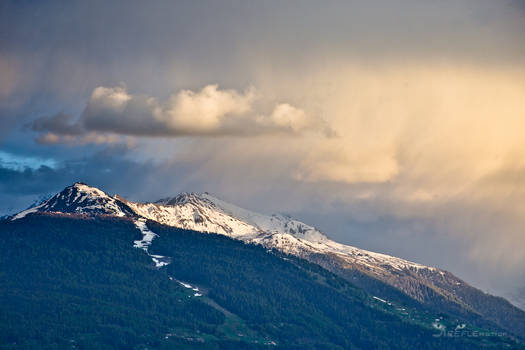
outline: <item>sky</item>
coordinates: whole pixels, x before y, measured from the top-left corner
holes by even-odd
[[[141,202],[186,192],[207,192],[243,207],[265,213],[286,213],[315,226],[340,242],[447,269],[483,290],[508,297],[525,308],[525,68],[525,0],[500,0],[244,1],[53,1],[5,0],[0,2],[0,215],[14,212],[79,180]]]

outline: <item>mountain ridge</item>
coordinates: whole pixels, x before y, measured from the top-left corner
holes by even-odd
[[[53,212],[69,214],[106,215],[131,218],[139,229],[144,221],[150,220],[165,225],[206,233],[222,234],[249,244],[257,244],[308,260],[344,277],[368,291],[373,292],[374,279],[380,281],[404,293],[410,297],[434,310],[444,309],[459,317],[465,317],[484,326],[493,323],[521,337],[525,337],[525,312],[515,307],[502,298],[491,296],[476,289],[447,271],[384,254],[372,252],[332,241],[325,234],[313,227],[283,215],[263,215],[230,204],[208,194],[185,193],[148,203],[131,202],[117,195],[112,196],[97,188],[81,183],[75,183],[39,205],[14,215],[10,220],[16,220],[36,212]],[[151,256],[157,265],[166,262],[168,258],[163,256]],[[395,293],[386,292],[377,296],[384,299],[395,298]]]
[[[250,241],[249,243],[270,244],[269,237],[276,237],[274,244],[279,245],[292,237],[299,240],[295,246],[281,246],[282,249],[288,248],[288,253],[294,254],[301,254],[301,250],[308,249],[320,249],[317,245],[321,244],[322,249],[331,249],[335,253],[347,253],[351,252],[357,255],[368,255],[371,260],[375,259],[377,264],[369,266],[376,269],[380,263],[389,262],[394,269],[405,267],[435,271],[437,268],[428,266],[385,254],[373,252],[332,241],[325,234],[313,227],[287,216],[279,214],[265,215],[253,212],[223,201],[205,192],[200,194],[192,192],[184,192],[178,195],[158,200],[154,202],[132,202],[118,195],[112,196],[101,190],[81,182],[77,182],[57,194],[39,204],[14,215],[10,219],[15,220],[37,211],[42,211],[75,214],[108,214],[106,215],[141,217],[164,224],[203,232],[224,234]],[[218,213],[215,218],[209,215],[212,210]]]

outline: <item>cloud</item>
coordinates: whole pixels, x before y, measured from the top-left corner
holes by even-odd
[[[298,133],[310,127],[310,123],[306,116],[304,111],[286,103],[283,103],[276,106],[275,107],[269,118],[260,118],[258,122],[262,125],[265,125],[270,128],[280,129],[294,133]]]
[[[170,96],[164,101],[149,96],[129,94],[125,87],[98,87],[94,89],[82,114],[78,119],[64,113],[60,113],[50,117],[41,117],[32,122],[31,129],[40,134],[37,140],[42,143],[75,142],[85,143],[90,142],[101,143],[114,141],[116,135],[151,137],[204,136],[246,136],[281,133],[297,135],[320,126],[322,122],[311,117],[304,111],[287,103],[276,104],[268,115],[256,109],[257,94],[254,88],[241,92],[234,90],[222,90],[216,85],[207,85],[199,91],[183,90]]]
[[[176,95],[171,97],[167,107],[160,111],[159,119],[163,119],[172,133],[177,134],[206,134],[238,132],[243,133],[243,128],[249,124],[254,122],[249,114],[252,112],[252,107],[255,97],[255,91],[251,89],[243,93],[239,93],[234,90],[218,90],[218,85],[208,85],[198,93],[188,90],[183,90]],[[255,124],[250,126],[257,127],[257,120]]]
[[[121,141],[121,138],[115,135],[109,134],[99,134],[95,132],[86,131],[83,125],[75,120],[71,115],[61,113],[48,117],[44,117],[38,118],[31,123],[25,126],[40,134],[35,140],[40,144],[48,145],[60,143],[77,144],[75,145],[94,143],[94,144],[115,143]]]
[[[33,131],[40,132],[48,132],[53,134],[66,135],[73,136],[82,134],[84,131],[81,125],[77,123],[72,116],[64,113],[59,113],[50,117],[43,117],[39,118],[34,121],[29,125]]]
[[[99,145],[102,144],[125,143],[132,145],[134,144],[134,140],[132,138],[124,139],[116,135],[110,134],[101,134],[90,132],[85,134],[70,136],[72,135],[64,135],[48,132],[38,136],[35,140],[38,144],[45,145],[52,145],[62,143],[60,144],[77,145],[95,144]]]

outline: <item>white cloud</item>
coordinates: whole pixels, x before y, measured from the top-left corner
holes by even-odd
[[[159,118],[166,119],[167,125],[173,130],[185,130],[191,133],[213,133],[229,127],[236,128],[232,125],[228,125],[230,121],[235,120],[241,123],[247,119],[252,118],[251,114],[255,97],[255,90],[252,88],[242,93],[232,90],[219,90],[217,85],[208,85],[199,92],[195,92],[188,90],[183,90],[176,95],[172,96],[167,106],[163,109],[159,111]]]
[[[304,111],[286,103],[283,103],[276,106],[268,119],[264,118],[260,118],[262,123],[266,123],[277,128],[281,128],[295,132],[300,132],[306,129],[311,126],[309,121]]]
[[[80,139],[80,143],[91,142],[114,142],[115,135],[176,137],[179,136],[219,136],[223,135],[246,136],[281,133],[292,134],[299,134],[309,130],[314,130],[323,123],[309,116],[301,109],[286,103],[277,104],[269,114],[263,112],[272,106],[267,103],[257,103],[262,100],[253,87],[241,92],[230,89],[219,89],[218,85],[207,85],[199,91],[182,90],[163,101],[151,96],[129,94],[124,86],[112,87],[98,87],[94,89],[83,113],[75,122],[71,116],[60,113],[51,117],[38,118],[32,125],[33,130],[41,133],[39,140],[44,143],[56,143],[73,139]]]

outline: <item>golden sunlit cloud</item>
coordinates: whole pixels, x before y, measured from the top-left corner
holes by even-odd
[[[439,219],[442,233],[469,240],[469,256],[478,261],[489,261],[510,268],[525,263],[525,243],[521,237],[525,224],[520,218],[525,214],[523,182],[515,182],[516,177],[525,179],[525,144],[522,131],[525,127],[525,75],[520,69],[435,64],[422,65],[398,65],[375,67],[352,65],[314,71],[306,79],[280,72],[278,77],[269,75],[257,82],[264,94],[271,89],[304,110],[306,114],[323,116],[334,131],[334,136],[329,138],[313,134],[298,138],[272,136],[247,140],[224,140],[218,148],[215,141],[199,141],[200,146],[214,154],[213,161],[204,164],[203,168],[213,172],[225,171],[226,166],[239,169],[234,178],[257,176],[248,172],[250,168],[263,177],[269,170],[283,172],[296,181],[318,186],[336,185],[337,191],[325,195],[344,202],[361,201],[382,201],[376,209],[379,215],[393,215],[401,218],[418,217],[430,222]],[[199,157],[197,153],[188,150],[188,157]],[[265,164],[264,168],[257,167],[254,163]],[[276,155],[288,162],[277,161]],[[279,88],[274,84],[277,79]]]

